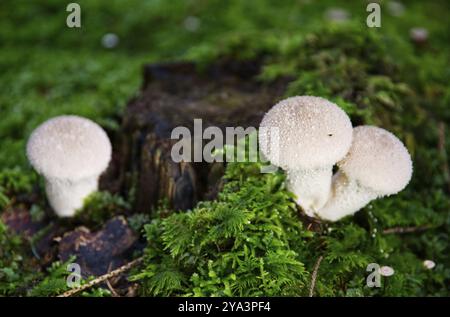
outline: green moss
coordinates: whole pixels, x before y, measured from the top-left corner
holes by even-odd
[[[164,219],[156,219],[144,227],[149,244],[145,251],[145,267],[131,278],[141,283],[141,295],[164,296],[305,296],[309,294],[310,280],[317,258],[323,257],[318,273],[315,294],[319,296],[415,296],[447,294],[446,284],[449,280],[448,259],[445,251],[448,247],[448,238],[438,213],[448,213],[449,199],[440,197],[442,210],[433,210],[427,202],[408,200],[407,206],[393,208],[392,204],[402,200],[388,198],[376,202],[353,217],[349,217],[336,223],[322,224],[322,229],[315,232],[305,229],[291,196],[284,188],[284,176],[280,174],[260,174],[258,163],[234,163],[227,166],[224,188],[216,201],[202,203],[190,212],[174,214]],[[366,287],[367,267],[371,262],[394,267],[395,276],[383,278],[381,288]],[[406,236],[384,233],[384,229],[399,225],[421,225],[433,226],[418,236]],[[432,270],[426,269],[422,263],[427,259],[432,259],[439,264]],[[404,214],[397,217],[393,211]]]
[[[71,289],[68,285],[68,280],[75,282],[74,278],[68,275],[73,274],[68,269],[68,265],[71,263],[76,263],[75,257],[72,257],[65,262],[56,261],[52,263],[47,270],[47,274],[27,292],[27,296],[40,297],[46,297],[62,295],[65,292]],[[81,292],[76,296],[85,297],[107,297],[111,296],[111,292],[106,289],[98,287],[93,287],[85,291]],[[80,277],[79,281],[80,287],[94,278],[84,279]]]
[[[51,264],[51,266],[47,269],[47,273],[45,277],[38,282],[33,288],[28,291],[28,296],[42,297],[55,296],[61,294],[65,291],[69,290],[67,283],[67,278],[70,273],[67,269],[67,265],[75,260],[74,256],[66,262],[62,263],[58,261]]]
[[[31,260],[30,251],[27,247],[26,243],[18,236],[10,232],[5,224],[0,219],[0,296],[23,295],[31,283],[40,276],[39,270],[36,271]]]
[[[307,274],[297,252],[303,243],[302,238],[311,234],[304,231],[297,217],[297,211],[289,193],[283,190],[284,175],[280,174],[268,174],[260,177],[258,165],[231,164],[227,170],[225,187],[216,201],[202,203],[190,212],[175,214],[164,219],[155,219],[151,224],[144,226],[149,245],[146,250],[146,269],[133,277],[143,283],[142,291],[143,295],[184,295],[207,296],[263,296],[298,295],[306,281]]]
[[[0,212],[7,206],[11,204],[17,194],[30,193],[34,182],[37,180],[34,174],[24,171],[18,167],[7,169],[0,171]]]
[[[74,221],[94,226],[100,226],[109,219],[119,214],[123,214],[130,209],[129,203],[119,196],[110,193],[105,191],[100,191],[92,194],[86,198],[84,204],[83,208],[77,211],[75,215]]]

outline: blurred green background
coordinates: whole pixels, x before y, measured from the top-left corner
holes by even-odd
[[[1,0],[0,8],[0,168],[27,167],[24,151],[24,144],[30,132],[46,118],[61,114],[77,114],[92,118],[111,129],[117,128],[120,120],[120,114],[129,98],[137,93],[141,80],[141,67],[144,63],[185,59],[201,59],[214,54],[224,46],[242,37],[251,39],[255,43],[269,39],[285,39],[300,38],[310,31],[329,26],[350,25],[354,28],[385,35],[393,57],[400,61],[412,58],[422,60],[430,65],[426,70],[411,69],[411,75],[437,77],[448,76],[448,50],[449,44],[448,1],[379,1],[382,9],[382,27],[370,29],[366,26],[366,8],[368,1],[256,0],[241,1],[207,0],[127,0],[81,0],[76,2],[81,6],[81,28],[67,28],[66,23],[66,6],[71,1],[51,0]],[[431,49],[417,53],[410,40],[409,32],[412,27],[422,27],[428,30]],[[120,42],[113,48],[106,48],[102,43],[102,38],[109,33],[115,34]],[[329,18],[334,15],[338,19],[342,16],[348,20],[339,22]],[[241,54],[252,54],[251,49]]]

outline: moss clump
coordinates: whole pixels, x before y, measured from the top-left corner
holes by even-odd
[[[28,290],[27,296],[40,297],[58,296],[71,289],[68,285],[68,280],[74,282],[79,276],[70,276],[71,272],[68,268],[69,263],[76,263],[75,257],[72,257],[65,262],[57,261],[52,263],[43,277],[41,277],[38,283]],[[78,294],[81,297],[106,297],[111,296],[111,292],[106,289],[94,287]],[[80,286],[92,279],[85,280],[80,277],[79,280]]]
[[[144,295],[243,296],[266,296],[300,295],[308,276],[297,251],[304,243],[302,239],[311,234],[304,230],[297,216],[297,211],[290,194],[283,190],[284,175],[280,174],[267,174],[260,178],[257,164],[245,166],[238,164],[232,164],[228,168],[223,189],[216,201],[200,203],[192,212],[174,214],[165,219],[157,219],[144,227],[149,244],[146,250],[146,269],[133,277],[143,283],[142,291]]]
[[[23,294],[28,286],[36,277],[40,273],[35,271],[29,257],[29,250],[24,242],[19,236],[12,234],[4,223],[0,219],[0,296],[18,295]]]
[[[33,183],[36,179],[35,174],[31,174],[24,172],[19,166],[14,168],[6,169],[0,171],[0,212],[6,207],[12,203],[12,200],[14,200],[16,195],[25,193],[29,194],[31,191]]]
[[[225,177],[225,186],[216,201],[200,203],[192,212],[174,214],[164,219],[156,219],[145,227],[148,245],[145,251],[145,267],[131,278],[140,282],[141,295],[160,296],[307,296],[310,291],[312,273],[318,257],[322,257],[314,292],[317,296],[413,296],[446,294],[446,282],[450,277],[442,250],[447,247],[448,238],[441,233],[444,224],[434,221],[431,207],[419,200],[411,201],[404,197],[383,200],[358,213],[356,217],[349,217],[337,223],[319,225],[320,229],[314,232],[307,230],[302,223],[290,193],[285,190],[283,174],[259,174],[259,163],[235,163],[228,165]],[[419,223],[434,224],[419,238],[390,234],[384,230],[396,222],[391,212],[393,202],[408,202],[408,207],[417,212],[412,218]],[[383,279],[381,288],[370,288],[366,285],[367,267],[371,263],[392,266],[395,270],[394,276]],[[433,270],[426,269],[423,264],[424,259],[433,259],[439,263]],[[448,207],[448,201],[441,198],[442,209]],[[429,239],[426,245],[420,245]]]
[[[100,226],[108,220],[116,215],[124,213],[130,209],[130,204],[126,201],[119,195],[115,195],[105,191],[100,191],[92,194],[86,198],[84,204],[83,208],[76,212],[74,222],[80,222],[87,225],[94,226]]]

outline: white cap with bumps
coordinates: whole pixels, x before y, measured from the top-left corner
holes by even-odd
[[[286,170],[288,177],[288,187],[297,197],[297,202],[305,211],[308,215],[313,216],[315,211],[323,206],[328,198],[330,190],[333,165],[344,157],[350,147],[352,138],[352,125],[346,113],[335,104],[321,97],[307,96],[296,96],[281,101],[271,108],[264,117],[260,125],[259,136],[259,142],[262,154],[274,164]],[[275,139],[278,144],[273,144]]]
[[[354,213],[362,208],[372,200],[381,197],[395,194],[404,189],[411,179],[413,170],[412,161],[407,149],[397,137],[388,131],[374,126],[361,126],[354,128],[352,145],[348,153],[342,161],[338,162],[339,170],[334,177],[331,197],[327,203],[317,214],[322,218],[328,220],[335,221],[343,217]]]
[[[73,216],[76,210],[82,207],[84,198],[97,189],[99,176],[107,168],[111,158],[112,148],[107,134],[99,125],[88,119],[71,115],[54,117],[45,122],[33,131],[27,143],[27,156],[31,164],[37,172],[45,177],[47,196],[50,204],[57,214],[62,217]]]

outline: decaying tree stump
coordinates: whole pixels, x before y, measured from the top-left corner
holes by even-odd
[[[115,151],[119,153],[115,160],[113,168],[117,185],[124,195],[134,188],[136,212],[151,212],[160,200],[165,200],[173,210],[184,210],[192,208],[198,200],[209,199],[223,173],[223,163],[193,163],[187,162],[175,163],[171,158],[171,146],[178,141],[170,139],[173,128],[180,126],[187,127],[193,135],[193,119],[202,119],[203,130],[210,126],[217,126],[224,132],[225,127],[258,127],[264,113],[277,101],[282,98],[286,86],[285,81],[269,84],[263,84],[254,79],[260,71],[260,65],[256,62],[219,62],[200,72],[193,63],[156,64],[144,66],[144,82],[139,95],[130,101],[125,112]]]

